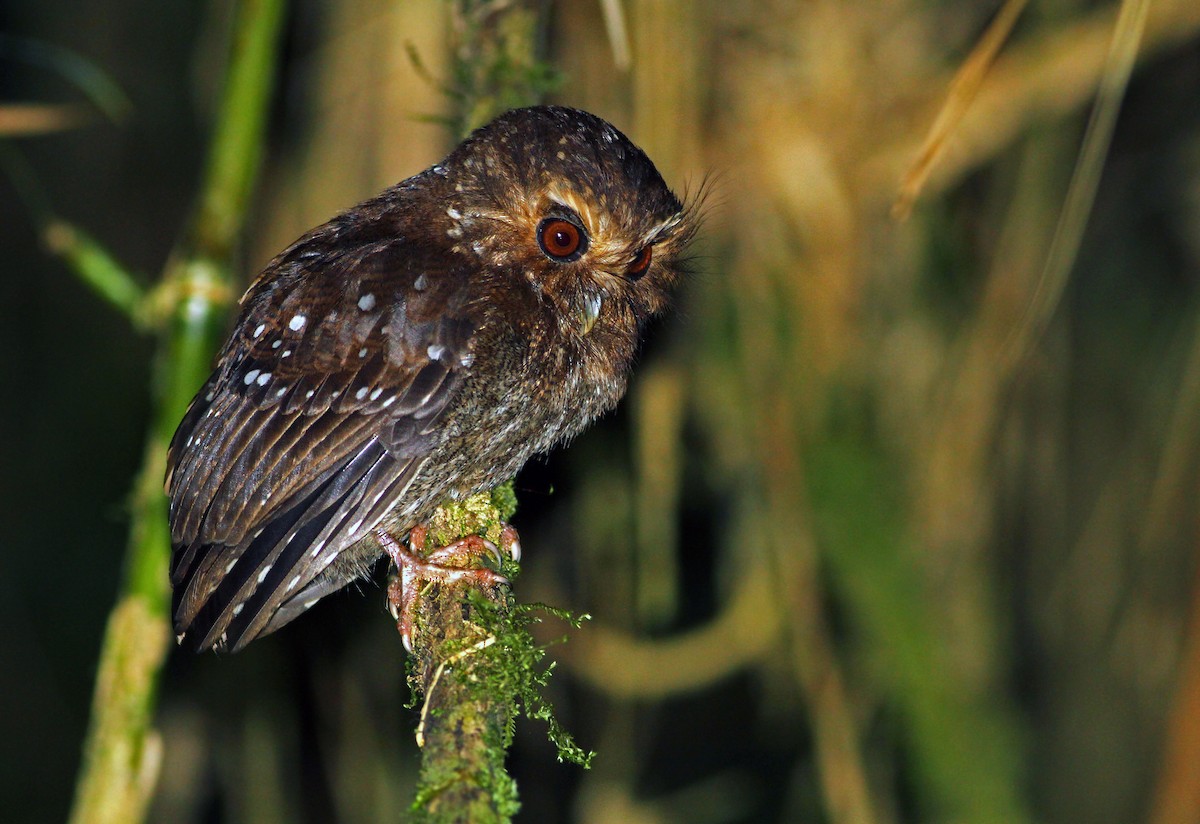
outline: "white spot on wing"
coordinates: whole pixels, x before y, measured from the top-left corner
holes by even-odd
[[[262,372],[258,377],[256,381],[259,386],[264,386],[271,378],[271,373],[267,372]]]
[[[379,397],[382,392],[382,388],[375,388],[370,394],[369,399],[373,401]]]
[[[361,400],[365,398],[369,390],[368,387],[361,387],[355,394],[356,399]]]
[[[413,287],[416,291],[421,291],[427,288],[427,278],[425,274],[421,274],[414,282]]]
[[[305,324],[307,319],[305,315],[301,314],[297,314],[289,321],[289,328],[294,331],[300,330]]]
[[[446,350],[445,346],[438,344],[431,344],[427,349],[427,353],[430,359],[435,360],[439,359]]]
[[[254,382],[258,377],[260,373],[260,370],[254,369],[247,373],[243,378],[244,384],[248,386]]]
[[[375,296],[371,293],[368,293],[361,296],[357,304],[359,309],[363,311],[370,311],[376,304]]]
[[[274,564],[269,564],[262,569],[257,578],[257,583],[261,584],[265,579],[269,573],[273,565]]]
[[[265,330],[265,324],[259,324],[256,328],[253,333],[253,338],[258,338]]]

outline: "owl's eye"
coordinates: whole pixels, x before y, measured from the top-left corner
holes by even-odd
[[[558,262],[568,262],[576,260],[586,252],[588,244],[586,232],[577,224],[564,218],[550,217],[542,220],[537,227],[537,240],[540,248],[551,259]]]
[[[646,273],[650,265],[652,258],[652,246],[645,246],[638,254],[632,263],[626,271],[627,276],[632,280],[636,280]]]

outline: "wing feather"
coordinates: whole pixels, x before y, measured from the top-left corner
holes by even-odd
[[[325,243],[320,230],[275,260],[243,300],[243,314],[212,375],[191,406],[172,443],[167,477],[173,547],[172,570],[176,634],[188,634],[200,647],[227,646],[235,649],[291,620],[322,596],[347,583],[355,573],[331,562],[346,549],[363,538],[406,495],[436,441],[436,424],[449,407],[471,363],[476,330],[464,275],[420,265],[431,260],[401,239],[372,243],[368,248],[332,256],[303,247]]]

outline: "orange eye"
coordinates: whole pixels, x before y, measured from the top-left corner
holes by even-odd
[[[646,273],[650,265],[652,258],[652,246],[647,246],[640,251],[633,262],[627,270],[627,276],[636,280]]]
[[[587,250],[587,238],[584,230],[573,222],[562,218],[546,218],[538,225],[537,238],[541,250],[550,258],[559,262],[569,262],[577,259]]]

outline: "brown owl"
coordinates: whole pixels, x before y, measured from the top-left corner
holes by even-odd
[[[680,203],[645,154],[609,123],[583,111],[549,106],[510,111],[474,133],[440,163],[311,230],[270,262],[242,298],[240,315],[210,378],[194,399],[171,443],[167,481],[173,554],[170,570],[176,633],[202,648],[241,648],[258,636],[272,632],[367,571],[382,554],[429,518],[439,504],[485,490],[514,476],[527,459],[578,433],[621,398],[645,321],[666,308],[684,269],[682,255],[696,228],[696,210]]]

